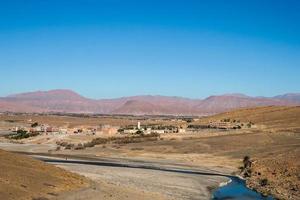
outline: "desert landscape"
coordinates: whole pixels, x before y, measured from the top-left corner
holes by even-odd
[[[0,1],[0,200],[300,200],[300,1],[294,0],[200,0],[22,0]]]
[[[105,199],[211,199],[222,183],[226,183],[232,177],[240,177],[244,179],[248,187],[263,194],[267,200],[271,196],[277,199],[299,199],[299,161],[298,163],[300,140],[300,106],[269,106],[267,107],[245,108],[206,117],[188,117],[114,116],[35,114],[26,113],[22,114],[4,113],[0,115],[2,134],[0,148],[7,151],[12,151],[21,155],[16,156],[33,158],[47,163],[42,165],[53,164],[65,170],[76,173],[72,176],[81,176],[80,189],[73,183],[74,188],[61,187],[61,191],[49,192],[56,194],[51,196],[47,193],[39,193],[43,198],[68,199],[97,199],[101,196]],[[29,135],[22,138],[16,137],[16,127],[28,131]],[[25,186],[24,192],[28,190],[29,199],[34,197],[36,189]],[[52,127],[38,132],[39,128],[45,125]],[[155,129],[157,125],[166,132]],[[170,132],[169,127],[179,127]],[[250,165],[244,162],[247,156]],[[68,131],[61,132],[60,127]],[[91,127],[97,130],[91,132]],[[147,132],[151,127],[151,132]]]

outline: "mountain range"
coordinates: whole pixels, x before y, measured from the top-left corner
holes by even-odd
[[[262,106],[281,105],[300,105],[300,93],[292,93],[280,95],[272,97],[252,97],[241,94],[228,94],[216,96],[211,96],[204,99],[192,99],[180,97],[158,96],[147,95],[126,97],[111,99],[92,99],[84,97],[73,91],[58,89],[59,90],[39,91],[10,95],[6,97],[0,97],[0,112],[19,112],[42,113],[48,112],[71,113],[113,114],[144,115],[209,115],[232,110],[238,108]]]

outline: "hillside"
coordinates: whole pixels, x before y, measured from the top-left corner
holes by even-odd
[[[300,131],[300,106],[268,106],[266,107],[262,107],[248,108],[240,109],[215,115],[213,116],[201,118],[200,120],[195,123],[200,123],[218,120],[226,119],[230,118],[231,119],[239,120],[245,122],[252,122],[256,124],[266,125],[269,128],[273,128],[278,130],[285,129],[289,129],[293,130]]]
[[[155,115],[163,113],[167,113],[168,111],[162,107],[161,106],[157,106],[148,102],[135,100],[128,100],[124,105],[117,109],[113,111],[114,113],[119,114],[131,114],[140,115],[146,113],[150,114]]]
[[[275,96],[274,98],[283,100],[287,100],[295,102],[299,102],[300,100],[300,93],[287,93],[287,94]]]
[[[226,111],[233,110],[237,108],[255,107],[259,106],[278,105],[288,105],[291,103],[290,102],[283,100],[268,98],[263,98],[259,97],[257,98],[239,95],[222,95],[220,96],[212,96],[205,99],[200,103],[199,104],[196,108],[202,110],[202,112],[210,114],[223,112]]]
[[[52,198],[56,196],[61,192],[69,191],[83,187],[88,186],[88,181],[84,178],[80,176],[66,171],[60,168],[50,165],[44,163],[25,156],[20,155],[0,150],[0,197],[7,200],[14,199],[22,199],[26,200]]]

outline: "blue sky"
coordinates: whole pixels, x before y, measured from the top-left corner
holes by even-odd
[[[300,92],[300,0],[251,0],[247,1],[233,0],[214,1],[188,0],[151,0],[147,1],[117,0],[44,0],[0,1],[0,96],[26,91],[45,90],[61,88],[74,90],[85,96],[93,98],[106,98],[145,94],[179,96],[194,98],[202,98],[210,95],[239,92],[255,96],[271,96],[288,92]]]

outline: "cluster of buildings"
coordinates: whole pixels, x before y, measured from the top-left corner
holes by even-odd
[[[242,123],[239,121],[227,119],[216,121],[212,121],[207,123],[197,124],[190,124],[188,123],[184,125],[171,125],[151,124],[143,125],[139,122],[135,125],[129,125],[121,127],[119,126],[106,125],[90,126],[91,127],[83,126],[79,126],[71,128],[69,127],[56,127],[46,124],[38,124],[37,122],[33,123],[30,121],[31,126],[27,127],[15,127],[10,131],[17,132],[21,129],[30,133],[36,133],[48,135],[65,134],[77,134],[94,135],[101,136],[105,135],[126,134],[150,134],[154,133],[158,134],[183,133],[189,132],[190,133],[199,131],[201,129],[216,129],[225,130],[247,128],[251,128],[254,124],[250,122],[246,123]]]
[[[44,125],[38,125],[34,127],[17,126],[12,129],[10,129],[14,132],[18,132],[20,130],[26,131],[31,133],[35,133],[37,132],[41,133],[58,132],[60,131],[60,129],[44,124],[46,125],[42,124]]]
[[[16,132],[18,132],[18,130],[22,130],[26,131],[30,133],[38,133],[47,135],[66,134],[77,134],[96,135],[113,135],[117,133],[119,128],[120,127],[108,125],[103,125],[92,127],[88,127],[82,126],[71,128],[61,127],[57,127],[51,126],[47,124],[40,124],[42,125],[30,126],[32,127],[19,126],[12,128],[11,131]]]
[[[210,123],[197,124],[189,125],[187,128],[188,131],[193,132],[197,131],[200,129],[212,129],[229,130],[236,129],[249,128],[253,127],[254,124],[250,122],[246,123],[241,123],[240,121],[224,119],[225,120],[214,121],[208,122]]]
[[[147,125],[141,126],[140,122],[138,122],[137,126],[129,125],[131,126],[126,126],[122,128],[121,128],[117,131],[121,134],[136,134],[140,133],[145,134],[158,133],[156,134],[174,133],[184,133],[186,129],[182,127],[175,126],[169,125]]]

